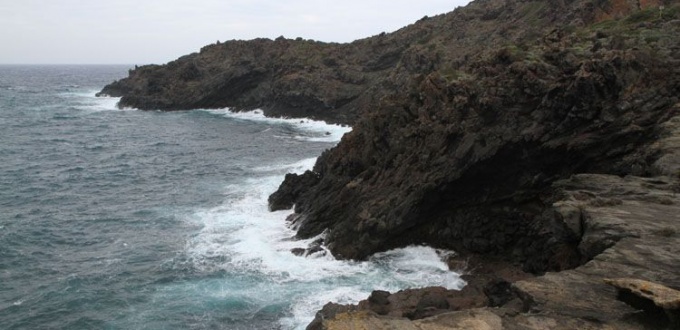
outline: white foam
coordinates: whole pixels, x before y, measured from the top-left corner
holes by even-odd
[[[228,108],[216,110],[204,110],[212,113],[222,115],[226,117],[242,120],[265,122],[278,125],[285,124],[294,126],[296,129],[306,133],[305,135],[295,135],[291,138],[313,142],[336,142],[340,140],[344,134],[351,131],[351,127],[334,124],[329,124],[324,121],[320,121],[309,119],[301,119],[283,118],[265,117],[263,110],[256,110],[244,112],[232,112]]]
[[[86,110],[97,111],[106,111],[117,110],[115,111],[121,110],[118,106],[118,104],[121,98],[117,97],[97,97],[86,104],[81,107]],[[124,108],[123,110],[132,110],[134,109],[128,108]]]
[[[62,93],[60,95],[70,98],[74,98],[76,102],[76,108],[80,110],[95,112],[106,111],[135,110],[132,108],[127,108],[119,109],[118,104],[121,98],[117,97],[102,96],[98,97],[96,96],[97,90],[89,90],[87,91],[70,92]]]
[[[255,167],[253,170],[257,172],[265,172],[281,174],[290,173],[302,174],[307,170],[312,169],[316,162],[317,158],[308,158],[292,164],[276,165],[271,165]]]
[[[431,286],[442,286],[452,289],[460,289],[464,284],[457,274],[449,271],[439,252],[431,248],[422,246],[404,248],[377,254],[367,262],[358,262],[335,260],[329,253],[303,257],[293,255],[290,250],[294,248],[304,248],[315,239],[294,240],[295,231],[287,226],[285,219],[289,211],[269,212],[267,208],[267,196],[277,188],[281,180],[280,174],[266,177],[250,179],[241,184],[227,187],[227,199],[222,206],[196,213],[190,220],[203,228],[186,245],[186,252],[197,268],[210,272],[221,270],[228,273],[260,278],[256,288],[246,288],[239,290],[238,295],[251,294],[250,300],[260,299],[263,291],[268,292],[285,301],[290,301],[290,316],[279,321],[282,328],[303,328],[313,319],[315,312],[328,302],[355,303],[367,297],[372,290],[378,289],[392,292],[407,288]],[[308,159],[297,163],[278,167],[264,168],[260,170],[291,170],[302,171],[311,167],[315,159]],[[274,302],[264,299],[261,304],[271,304]]]

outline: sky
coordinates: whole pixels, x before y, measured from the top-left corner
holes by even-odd
[[[263,37],[273,39],[278,37],[311,39],[330,42],[347,42],[385,32],[390,32],[412,23],[426,15],[431,16],[448,12],[467,4],[469,0],[348,0],[340,1],[308,0],[129,0],[0,0],[0,64],[162,64],[198,50],[203,46],[220,41]]]

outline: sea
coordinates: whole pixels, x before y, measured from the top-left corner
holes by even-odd
[[[228,109],[164,112],[117,108],[118,98],[94,96],[106,84],[127,76],[129,65],[91,66],[58,65],[52,66],[0,65],[0,329],[304,329],[324,303],[356,303],[377,289],[390,291],[429,286],[460,288],[466,283],[442,261],[451,253],[419,245],[380,253],[365,261],[339,261],[325,250],[305,257],[291,254],[293,248],[306,247],[312,240],[295,240],[295,231],[284,221],[291,211],[268,212],[267,199],[288,172],[300,173],[311,168],[320,152],[333,147],[350,128],[307,119],[265,118],[260,110],[235,114]]]

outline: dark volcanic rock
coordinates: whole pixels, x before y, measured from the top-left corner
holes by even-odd
[[[276,192],[269,196],[268,202],[270,211],[277,211],[292,208],[295,200],[297,200],[301,193],[310,187],[318,183],[319,179],[318,175],[310,171],[307,171],[301,175],[290,173],[286,175],[284,180]]]
[[[680,180],[677,176],[672,178],[667,177],[645,178],[630,176],[622,178],[617,176],[597,174],[580,174],[554,183],[553,187],[562,198],[553,204],[554,210],[579,209],[581,222],[578,227],[570,226],[581,233],[582,237],[577,247],[584,255],[594,255],[589,262],[574,269],[532,277],[508,277],[482,284],[478,281],[486,274],[471,272],[471,283],[459,292],[435,288],[402,291],[388,296],[392,310],[380,317],[365,301],[356,306],[346,306],[344,312],[326,320],[325,329],[340,329],[351,324],[355,328],[390,328],[417,329],[425,323],[434,328],[470,329],[478,325],[482,329],[661,329],[666,330],[677,329],[680,280],[680,195],[673,191]],[[434,309],[436,316],[412,322],[403,317],[419,318],[414,312],[414,302],[431,293],[444,294],[452,307],[451,298],[466,295],[479,298],[481,290],[485,299],[463,311],[451,307],[447,310]],[[675,118],[675,155],[680,154],[680,117]],[[591,203],[598,198],[608,200],[617,199],[617,203]],[[488,269],[503,275],[509,271]],[[605,247],[592,243],[600,241],[607,242]],[[494,263],[484,263],[481,267],[489,267]],[[623,279],[607,280],[613,276]],[[360,314],[367,311],[375,314]]]
[[[326,241],[332,253],[339,258],[362,259],[378,251],[419,243],[462,251],[500,255],[522,261],[527,270],[535,272],[573,268],[592,257],[577,249],[580,237],[549,207],[558,197],[550,188],[551,182],[582,172],[648,175],[654,171],[652,164],[663,155],[652,147],[662,132],[662,124],[680,111],[680,67],[672,49],[680,49],[680,26],[671,22],[673,18],[657,19],[658,11],[655,7],[618,20],[567,29],[559,28],[540,34],[536,40],[497,47],[488,44],[475,58],[454,67],[435,65],[431,72],[414,76],[403,92],[382,98],[372,111],[361,118],[337,146],[320,157],[313,171],[319,176],[318,184],[304,187],[295,202],[301,220],[298,236],[312,237],[328,229]],[[566,15],[587,22],[595,19],[584,12],[566,11]],[[427,56],[426,49],[412,60],[418,62]],[[658,36],[658,41],[650,44],[649,35]],[[467,11],[455,11],[453,17],[460,17]],[[499,18],[495,22],[502,27],[505,21]],[[508,7],[526,5],[520,1]]]
[[[100,95],[122,96],[120,106],[151,110],[174,110],[229,107],[234,110],[263,109],[267,116],[308,117],[346,124],[353,123],[363,111],[370,111],[384,95],[405,92],[412,74],[426,74],[436,71],[451,79],[467,75],[464,64],[479,57],[488,49],[537,42],[554,27],[561,27],[547,39],[553,40],[566,33],[560,28],[569,29],[599,20],[629,14],[638,4],[631,1],[575,1],[479,0],[445,15],[426,17],[411,25],[392,33],[378,35],[346,44],[326,43],[298,38],[294,40],[281,37],[276,39],[234,40],[205,46],[199,52],[183,56],[165,65],[146,65],[130,70],[129,76],[106,86]],[[499,53],[499,60],[508,62],[516,59],[518,54],[512,49]],[[606,46],[610,43],[625,47],[625,43],[601,37],[592,47]],[[573,60],[556,52],[553,60],[568,63]],[[656,4],[658,0],[645,1],[645,5]],[[528,84],[541,83],[528,77]]]

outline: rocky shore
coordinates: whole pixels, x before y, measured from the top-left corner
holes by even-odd
[[[611,278],[625,279],[625,284],[638,278],[672,288],[680,288],[680,199],[678,179],[665,177],[646,178],[630,176],[625,177],[597,174],[581,174],[555,183],[553,187],[563,193],[563,199],[554,203],[553,208],[578,241],[578,249],[582,255],[590,257],[590,261],[574,269],[534,276],[517,271],[507,272],[512,266],[492,264],[485,269],[473,269],[467,277],[471,282],[461,291],[447,291],[440,287],[386,294],[377,291],[356,306],[326,305],[308,329],[677,329],[680,312],[680,291],[672,290],[666,297],[666,308],[641,299],[626,297],[626,290],[620,290],[604,282]],[[657,294],[651,285],[646,289],[653,294]],[[680,118],[675,118],[676,125],[680,128]]]
[[[143,66],[130,71],[130,76],[106,87],[101,93],[121,97],[121,106],[168,110],[229,107],[237,111],[262,108],[268,116],[310,117],[354,126],[339,144],[321,155],[313,170],[300,175],[289,174],[270,200],[271,210],[295,208],[290,220],[302,239],[326,233],[323,242],[337,258],[363,259],[376,252],[416,243],[455,250],[464,259],[452,260],[452,269],[468,273],[469,285],[458,293],[435,287],[396,293],[376,292],[356,306],[326,305],[310,329],[444,329],[679,329],[680,282],[680,0],[629,0],[478,0],[447,14],[423,19],[403,29],[346,44],[331,44],[299,39],[233,41],[211,45],[163,66]]]

